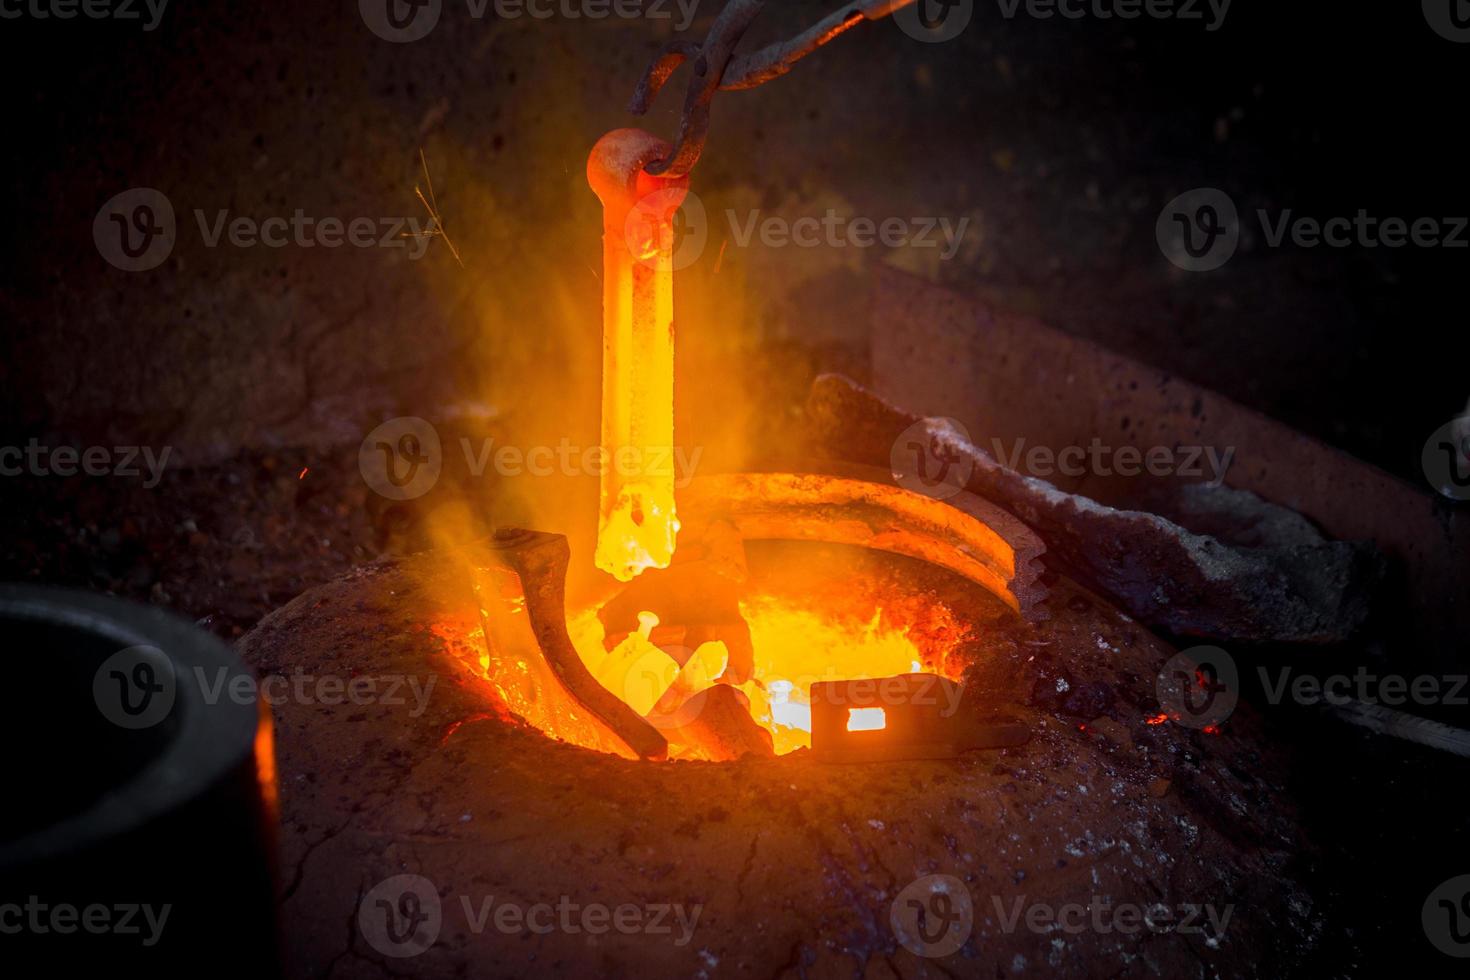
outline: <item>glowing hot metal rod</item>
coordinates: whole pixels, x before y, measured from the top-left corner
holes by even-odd
[[[733,51],[767,0],[729,0],[701,44],[679,39],[668,43],[644,72],[629,108],[635,114],[644,114],[677,67],[690,60],[691,72],[677,145],[671,145],[643,131],[625,128],[608,133],[593,147],[587,170],[589,183],[604,205],[604,336],[602,442],[605,455],[595,564],[625,582],[646,568],[666,568],[672,558],[679,525],[674,508],[673,437],[673,314],[674,216],[688,190],[688,174],[702,152],[709,127],[710,104],[716,91],[750,88],[784,75],[801,59],[862,22],[882,19],[914,4],[916,0],[852,0],[798,36],[738,58]]]
[[[673,281],[674,215],[688,191],[688,177],[660,177],[646,173],[645,166],[670,154],[668,143],[638,129],[619,129],[605,135],[594,146],[587,167],[588,182],[604,206],[604,265],[602,446],[604,455],[595,564],[622,581],[629,581],[647,567],[666,568],[673,555],[679,525],[674,506],[673,425]]]

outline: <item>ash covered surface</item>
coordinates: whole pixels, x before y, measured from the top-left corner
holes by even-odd
[[[1160,658],[1163,646],[1069,583],[1053,582],[1053,608],[1069,612],[1025,635],[987,624],[964,649],[984,668],[969,677],[994,702],[1036,722],[1033,743],[1017,751],[858,772],[788,758],[765,764],[631,766],[499,721],[481,686],[455,683],[444,642],[428,631],[427,599],[402,564],[378,564],[353,449],[331,455],[286,449],[177,470],[152,490],[126,479],[6,478],[10,521],[0,542],[0,575],[112,593],[172,610],[225,637],[237,637],[294,596],[308,592],[243,644],[252,665],[265,675],[288,676],[335,667],[348,677],[436,665],[441,677],[422,716],[412,720],[413,691],[397,709],[283,703],[274,709],[283,807],[282,908],[293,972],[297,976],[441,975],[456,956],[494,975],[581,964],[613,974],[633,972],[637,951],[666,958],[649,969],[715,977],[761,968],[773,975],[869,975],[1081,973],[1088,942],[1121,964],[1118,937],[1045,937],[999,931],[985,887],[1012,880],[1010,895],[1050,896],[1036,884],[1079,869],[1064,830],[1121,830],[1140,821],[1169,848],[1187,839],[1173,807],[1198,808],[1189,823],[1234,863],[1255,834],[1265,841],[1248,863],[1223,865],[1253,887],[1282,875],[1301,904],[1258,960],[1243,955],[1213,969],[1194,957],[1179,976],[1364,975],[1375,964],[1445,966],[1423,935],[1418,914],[1425,895],[1458,867],[1452,842],[1470,833],[1470,818],[1445,790],[1464,780],[1463,761],[1328,723],[1308,712],[1269,712],[1264,729],[1242,709],[1219,737],[1180,731],[1164,736],[1136,719],[1149,708],[1149,676],[1134,647]],[[401,869],[456,868],[441,884],[473,895],[577,894],[603,880],[598,896],[638,883],[638,895],[688,894],[710,906],[700,923],[742,940],[720,956],[702,935],[687,948],[646,944],[610,950],[610,937],[562,936],[556,950],[543,937],[451,936],[416,961],[387,963],[365,944],[348,912],[359,889]],[[942,962],[920,961],[894,943],[886,918],[891,889],[944,866],[960,866],[982,915],[965,950]],[[1191,876],[1165,875],[1134,837],[1104,857],[1183,894],[1210,870],[1203,858],[1179,852]],[[1071,645],[1032,646],[1086,612],[1108,627]],[[1127,804],[1082,829],[1081,818],[1117,785]],[[1173,975],[1142,954],[1117,975]],[[1023,844],[1051,857],[1053,868],[1017,864]],[[1257,912],[1227,926],[1228,957]],[[828,921],[843,924],[830,946],[810,938]],[[1237,797],[1271,812],[1236,820]],[[531,785],[560,803],[522,799]],[[992,950],[1032,942],[1003,962]],[[656,886],[672,865],[680,888]],[[1048,811],[1075,815],[1047,830]],[[1275,885],[1263,908],[1284,908]],[[1234,827],[1254,828],[1230,850]],[[457,901],[444,907],[463,924]]]
[[[240,646],[258,670],[416,678],[422,701],[405,684],[403,703],[330,706],[284,703],[275,708],[284,826],[284,927],[296,976],[391,976],[410,964],[414,976],[519,976],[545,971],[611,976],[1282,975],[1311,955],[1324,929],[1317,903],[1301,879],[1314,854],[1298,837],[1298,816],[1286,790],[1288,758],[1265,738],[1259,717],[1243,706],[1217,736],[1147,720],[1158,712],[1152,678],[1173,651],[1131,620],[1065,579],[1053,583],[1053,619],[1028,627],[954,577],[895,559],[898,569],[974,625],[954,654],[969,659],[967,710],[1025,721],[1036,734],[1019,749],[971,753],[954,760],[824,767],[802,753],[766,761],[637,763],[556,742],[509,717],[473,672],[472,611],[448,597],[466,593],[447,563],[427,554],[377,565],[310,591],[265,620]],[[474,928],[492,896],[491,907],[566,903],[700,908],[686,943],[678,925],[667,935],[497,929],[493,918]],[[900,945],[890,924],[890,907],[912,881],[938,873],[962,880],[974,908],[972,933],[958,951],[942,959],[922,959]],[[384,957],[360,927],[359,908],[380,883],[396,875],[421,875],[439,898],[440,922],[434,945],[407,962]],[[1030,929],[1028,910],[1103,904],[1200,909],[1202,933]],[[1218,937],[1203,915],[1231,916]]]
[[[333,578],[377,554],[363,504],[367,490],[358,472],[355,449],[321,453],[298,449],[241,453],[222,463],[193,468],[175,467],[176,458],[162,458],[163,477],[153,482],[141,460],[136,465],[140,475],[85,478],[26,475],[5,478],[5,501],[12,520],[0,540],[0,578],[82,588],[169,608],[228,640],[238,637],[271,611],[310,587]]]

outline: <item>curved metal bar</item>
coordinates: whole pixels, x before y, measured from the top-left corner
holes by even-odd
[[[740,39],[764,7],[765,0],[730,0],[717,18],[693,65],[693,74],[686,97],[680,130],[673,153],[668,159],[651,163],[644,168],[650,175],[675,177],[687,175],[699,158],[708,132],[711,102],[720,85],[726,65]],[[655,62],[654,70],[664,70],[669,61],[667,56]],[[672,68],[666,68],[665,79]],[[647,77],[654,77],[652,69]]]
[[[568,694],[594,715],[642,759],[664,759],[667,754],[667,741],[662,734],[618,697],[601,685],[590,673],[572,643],[566,627],[565,583],[570,551],[566,537],[558,534],[517,529],[502,529],[488,543],[519,577],[526,600],[526,611],[540,650]]]
[[[684,61],[699,58],[700,46],[692,41],[676,40],[668,43],[658,53],[645,71],[636,88],[628,107],[630,113],[641,116],[646,113],[668,79]]]
[[[1040,580],[1043,543],[1022,523],[979,497],[961,491],[941,500],[894,486],[883,472],[861,467],[833,465],[828,472],[743,472],[695,477],[679,495],[679,508],[691,527],[716,520],[730,523],[744,539],[774,539],[848,544],[899,554],[945,568],[987,589],[1028,622],[1047,617],[1042,605],[1048,592]]]
[[[840,8],[791,40],[774,43],[747,56],[733,58],[733,49],[764,6],[765,0],[729,0],[702,45],[676,39],[663,47],[640,78],[628,108],[635,115],[644,115],[670,77],[684,61],[694,61],[694,73],[688,88],[675,149],[668,159],[654,162],[645,168],[651,175],[686,176],[699,159],[709,130],[711,102],[716,91],[748,90],[789,73],[799,60],[862,22],[882,19],[916,0],[857,0]]]
[[[727,66],[719,88],[725,91],[745,90],[758,86],[788,73],[800,59],[812,53],[858,24],[886,16],[916,0],[878,0],[878,2],[848,4],[790,40],[771,44],[752,54],[733,59]]]

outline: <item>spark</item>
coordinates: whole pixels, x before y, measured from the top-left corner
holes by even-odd
[[[430,215],[430,227],[422,233],[404,232],[400,237],[410,238],[429,237],[442,237],[459,266],[464,269],[464,264],[456,247],[448,235],[439,212],[424,152],[421,147],[420,155],[425,184],[428,189],[428,197],[419,186],[415,185],[415,193]]]

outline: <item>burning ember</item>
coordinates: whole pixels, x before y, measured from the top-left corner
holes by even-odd
[[[659,646],[650,639],[659,617],[646,610],[640,617],[642,626],[607,649],[597,607],[568,616],[568,632],[584,664],[596,680],[670,738],[669,758],[708,759],[724,757],[687,730],[705,712],[708,693],[723,687],[763,734],[770,755],[811,747],[811,685],[817,682],[877,678],[923,672],[955,677],[958,665],[945,655],[969,632],[944,605],[927,606],[919,596],[891,594],[886,605],[877,605],[883,587],[865,575],[844,576],[845,589],[824,588],[802,598],[770,592],[753,595],[739,605],[749,629],[754,652],[752,675],[742,683],[728,683],[729,649],[722,640],[705,641],[693,649],[680,645]],[[513,575],[497,579],[503,590],[482,613],[483,628],[470,641],[481,650],[478,674],[494,688],[508,711],[555,738],[600,751],[631,755],[603,725],[566,695],[542,657],[526,618],[526,604]],[[854,731],[883,728],[882,708],[854,709]]]
[[[813,690],[829,690],[845,697],[864,681],[888,680],[872,689],[892,694],[850,706],[867,710],[842,717],[848,731],[881,734],[889,752],[940,754],[977,737],[943,730],[955,704],[937,722],[912,694],[950,689],[967,664],[953,652],[971,637],[972,624],[919,584],[928,575],[950,575],[993,617],[1028,616],[1042,594],[1036,583],[1038,544],[982,502],[964,495],[942,502],[887,484],[839,474],[750,473],[698,478],[680,492],[679,504],[688,517],[679,551],[670,563],[568,608],[563,602],[569,550],[560,536],[518,531],[499,537],[499,567],[475,558],[480,615],[478,674],[492,685],[507,711],[561,741],[630,757],[722,760],[787,753],[814,745]],[[891,734],[897,709],[901,733]]]
[[[859,602],[847,610],[764,594],[741,603],[740,610],[749,627],[755,653],[751,679],[732,687],[742,694],[753,721],[770,734],[775,754],[811,747],[810,685],[817,681],[876,678],[937,669],[935,652],[921,650],[905,625],[886,621],[881,608],[870,613]],[[571,634],[592,674],[646,717],[652,715],[660,727],[677,727],[682,705],[718,681],[729,661],[729,651],[722,641],[705,642],[693,651],[680,647],[661,649],[640,632],[631,633],[608,654],[595,616],[581,618],[582,631]],[[704,758],[697,746],[671,746],[671,757]]]

